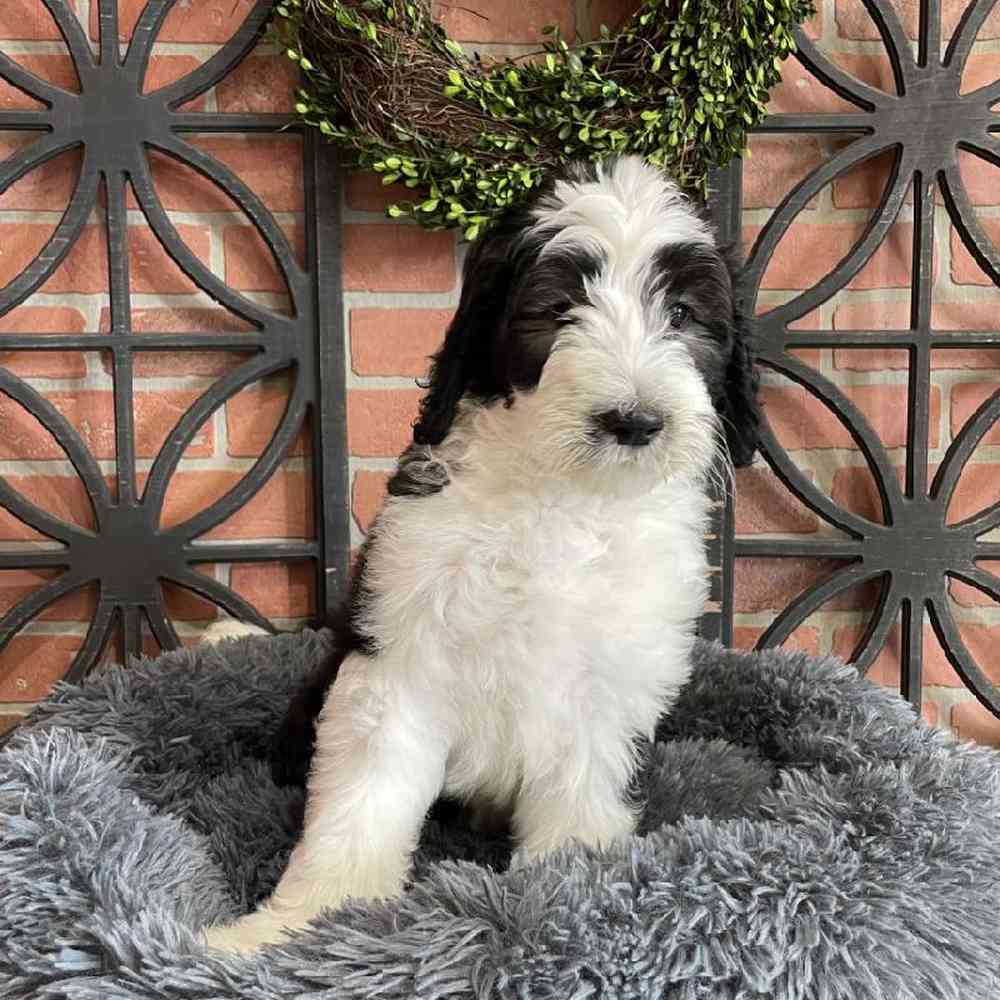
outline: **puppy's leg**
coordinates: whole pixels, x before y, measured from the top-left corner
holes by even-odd
[[[549,762],[547,766],[526,775],[518,795],[513,818],[514,833],[518,845],[514,865],[575,840],[591,846],[605,846],[634,832],[637,817],[635,807],[628,802],[627,789],[633,765],[627,743],[621,743],[617,752],[612,748],[570,748]],[[609,751],[603,757],[600,749]]]
[[[408,676],[399,663],[353,655],[345,660],[319,719],[313,767],[308,780],[305,823],[302,838],[293,851],[286,870],[269,901],[233,925],[208,929],[206,936],[209,946],[234,951],[251,951],[265,943],[283,941],[286,932],[301,928],[324,909],[337,906],[349,898],[386,898],[400,892],[425,815],[443,785],[448,743],[443,726],[430,709],[433,700],[407,689]]]
[[[262,628],[228,617],[224,617],[213,622],[203,632],[199,640],[200,644],[212,645],[227,639],[240,638],[252,635],[266,635],[271,634]]]

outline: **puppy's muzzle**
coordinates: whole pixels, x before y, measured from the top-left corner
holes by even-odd
[[[648,445],[663,430],[664,424],[663,418],[654,412],[640,408],[626,412],[618,409],[607,411],[596,415],[594,419],[600,429],[614,438],[620,446],[641,447]]]

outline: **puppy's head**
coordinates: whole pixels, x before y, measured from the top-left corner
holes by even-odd
[[[430,385],[413,432],[416,443],[435,445],[445,439],[461,404],[510,404],[530,411],[532,432],[529,446],[559,469],[632,469],[665,474],[681,470],[704,474],[723,442],[734,465],[748,464],[755,450],[758,417],[748,325],[735,307],[732,260],[719,251],[709,227],[672,182],[638,158],[624,158],[560,179],[529,208],[512,212],[470,249],[465,265],[462,293],[456,316],[432,365]]]

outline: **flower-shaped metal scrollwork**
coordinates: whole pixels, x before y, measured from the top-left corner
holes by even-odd
[[[272,4],[260,0],[231,39],[195,71],[161,89],[142,93],[154,41],[175,0],[150,0],[138,19],[125,55],[120,56],[117,0],[98,0],[100,43],[96,58],[79,22],[62,0],[42,0],[67,44],[81,87],[75,94],[38,78],[8,56],[0,53],[0,76],[44,105],[42,110],[0,111],[0,129],[36,130],[42,136],[0,167],[0,192],[63,151],[82,148],[82,168],[68,207],[38,256],[0,292],[0,316],[17,307],[51,277],[76,242],[104,184],[108,240],[110,325],[109,333],[0,335],[0,350],[100,350],[111,354],[113,365],[117,489],[112,493],[98,464],[77,431],[41,393],[8,370],[0,368],[0,390],[30,412],[58,441],[81,479],[94,511],[94,531],[53,517],[0,478],[0,505],[62,547],[0,551],[0,568],[55,568],[64,571],[0,618],[0,647],[56,600],[95,581],[100,585],[97,612],[67,677],[80,678],[96,662],[119,615],[126,652],[140,652],[143,615],[162,648],[176,647],[179,638],[165,612],[161,581],[171,581],[205,597],[241,619],[268,625],[259,612],[236,592],[195,570],[196,564],[309,559],[317,561],[321,602],[328,582],[335,588],[346,569],[348,543],[343,462],[324,462],[317,493],[332,496],[317,542],[210,544],[197,539],[235,513],[261,489],[290,450],[310,406],[318,410],[316,450],[343,453],[343,406],[338,269],[327,264],[327,285],[322,289],[316,277],[325,248],[336,241],[329,223],[309,231],[309,268],[300,265],[282,229],[254,192],[228,168],[185,139],[186,134],[201,132],[275,132],[290,125],[282,115],[196,113],[182,107],[225,78],[256,44]],[[152,179],[150,151],[172,157],[214,183],[246,214],[272,253],[289,292],[291,314],[260,304],[228,286],[186,246],[160,201]],[[204,422],[236,392],[282,370],[292,375],[289,399],[277,429],[249,472],[226,494],[186,522],[161,529],[164,498],[180,459]],[[126,193],[130,185],[148,226],[177,266],[212,299],[250,324],[252,330],[235,334],[135,333],[131,325]],[[254,353],[202,394],[177,422],[154,461],[141,496],[137,486],[133,416],[133,360],[136,350],[189,351],[207,349]],[[308,138],[307,176],[303,178],[313,216],[317,197],[328,202],[336,189],[331,162]],[[316,350],[319,324],[329,326],[332,344]],[[333,392],[320,394],[324,380]]]
[[[835,65],[800,31],[799,59],[812,74],[858,110],[840,114],[780,114],[770,117],[758,131],[774,133],[836,132],[855,139],[798,184],[783,201],[760,233],[745,270],[754,302],[771,254],[798,214],[826,184],[882,152],[893,151],[894,161],[881,200],[855,245],[818,284],[759,317],[761,361],[826,404],[850,432],[875,477],[882,510],[882,524],[841,508],[803,473],[769,428],[764,430],[763,455],[789,491],[847,537],[809,540],[736,539],[735,556],[811,557],[844,560],[847,564],[802,593],[776,617],[758,645],[778,645],[827,601],[858,583],[882,579],[881,597],[851,657],[864,670],[874,661],[898,617],[902,625],[901,686],[913,704],[920,706],[923,623],[925,610],[951,665],[983,704],[1000,715],[1000,692],[977,665],[963,641],[949,601],[949,580],[961,580],[1000,601],[1000,579],[978,563],[1000,557],[1000,544],[982,537],[1000,525],[1000,500],[974,516],[950,525],[946,516],[960,476],[973,451],[1000,416],[1000,389],[987,399],[955,437],[930,483],[928,469],[932,349],[1000,345],[997,332],[940,332],[931,327],[935,187],[939,187],[952,222],[963,243],[995,285],[1000,286],[1000,253],[976,218],[957,165],[960,150],[1000,167],[1000,80],[962,95],[961,80],[975,38],[995,0],[973,0],[941,56],[940,0],[921,0],[917,52],[911,48],[893,5],[885,0],[862,0],[879,31],[890,60],[896,93],[885,93],[863,84]],[[859,333],[791,330],[791,325],[837,293],[860,271],[885,238],[912,188],[914,227],[911,321],[909,329]],[[909,383],[905,478],[901,483],[881,442],[857,406],[838,386],[791,353],[803,347],[902,348],[909,353]]]

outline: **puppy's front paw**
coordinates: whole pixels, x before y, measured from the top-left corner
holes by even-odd
[[[205,629],[199,641],[200,644],[212,645],[224,640],[254,635],[266,635],[270,634],[260,627],[230,618],[223,618],[214,622]]]
[[[288,942],[288,932],[282,922],[276,921],[267,914],[259,912],[250,915],[232,924],[211,926],[202,930],[202,936],[207,947],[214,950],[236,954],[251,954],[266,945]]]

